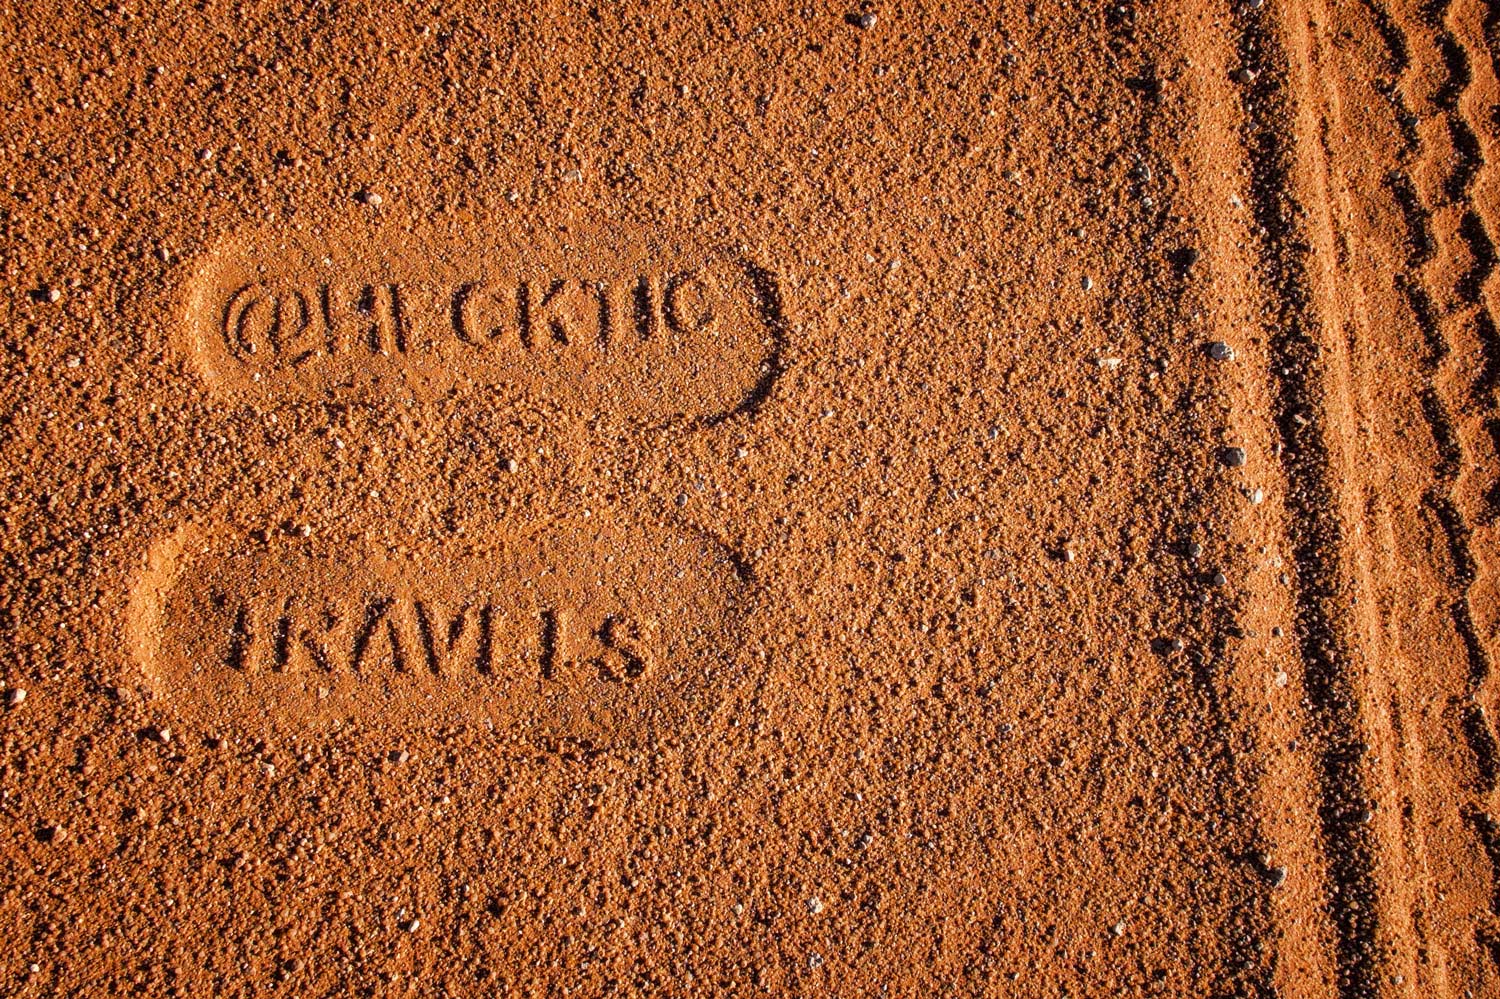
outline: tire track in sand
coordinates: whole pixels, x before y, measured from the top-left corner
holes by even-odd
[[[1356,642],[1341,603],[1348,584],[1340,553],[1347,544],[1337,511],[1337,484],[1324,405],[1326,375],[1320,371],[1322,329],[1314,308],[1307,213],[1294,194],[1296,145],[1290,75],[1293,61],[1269,16],[1256,5],[1236,5],[1240,65],[1249,73],[1242,97],[1253,216],[1263,233],[1259,248],[1261,279],[1273,303],[1266,329],[1271,350],[1277,424],[1288,490],[1286,514],[1296,570],[1295,597],[1298,642],[1309,703],[1322,735],[1316,770],[1319,788],[1318,827],[1328,866],[1327,906],[1335,939],[1336,989],[1341,999],[1377,995],[1380,976],[1376,931],[1377,895],[1373,843],[1366,827],[1346,820],[1366,799],[1358,690],[1352,667]]]
[[[1500,743],[1479,699],[1494,667],[1476,620],[1473,597],[1481,572],[1471,519],[1465,514],[1460,493],[1466,469],[1472,467],[1465,450],[1465,423],[1481,426],[1500,452],[1500,340],[1483,289],[1495,269],[1496,251],[1486,220],[1472,194],[1485,165],[1481,140],[1467,114],[1464,100],[1474,81],[1473,61],[1461,33],[1452,23],[1451,0],[1435,0],[1420,12],[1447,74],[1431,100],[1442,113],[1454,160],[1441,185],[1441,197],[1424,201],[1413,167],[1404,165],[1393,172],[1388,183],[1408,229],[1406,267],[1395,279],[1425,344],[1420,404],[1438,450],[1433,486],[1425,498],[1442,527],[1453,569],[1452,596],[1447,609],[1466,656],[1467,695],[1460,711],[1461,741],[1469,745],[1478,772],[1474,791],[1482,803],[1460,803],[1460,813],[1473,828],[1492,866],[1490,912],[1500,917],[1500,834],[1487,806],[1500,778]],[[1401,128],[1415,128],[1400,116],[1409,106],[1406,93],[1413,70],[1409,37],[1378,0],[1364,0],[1390,52],[1396,82],[1392,99]],[[1469,323],[1480,353],[1479,371],[1455,406],[1446,399],[1445,376],[1455,364],[1454,334]],[[1456,213],[1452,238],[1466,246],[1472,262],[1453,282],[1455,303],[1448,307],[1438,301],[1440,276],[1431,272],[1445,262],[1438,253],[1444,242],[1440,228]],[[1488,926],[1476,930],[1483,948],[1500,967],[1500,941]],[[1488,517],[1493,519],[1500,488],[1499,482],[1484,491]],[[1403,159],[1420,156],[1424,150],[1419,142]],[[1495,20],[1494,8],[1490,6],[1485,31]]]

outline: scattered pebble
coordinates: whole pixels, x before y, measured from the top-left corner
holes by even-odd
[[[420,920],[415,918],[401,923],[401,929],[408,933],[415,933],[420,927]]]
[[[394,762],[398,764],[403,764],[409,761],[411,757],[409,751],[403,749],[391,752],[389,758]]]
[[[48,823],[39,827],[36,831],[37,838],[43,842],[55,843],[67,839],[67,830],[61,825],[54,823]]]
[[[1081,278],[1081,288],[1086,292],[1092,290],[1093,286],[1093,282],[1091,276],[1086,275]]]
[[[383,203],[383,198],[379,193],[367,190],[363,190],[356,195],[357,200],[370,207],[380,207]]]
[[[501,464],[501,466],[506,473],[515,473],[518,468],[518,464],[513,458],[506,458]]]
[[[12,708],[17,707],[25,701],[27,697],[27,691],[22,688],[17,687],[9,689],[6,693],[5,698],[7,706]]]
[[[1118,937],[1122,936],[1125,930],[1125,921],[1118,921],[1110,927],[1111,936]]]
[[[1219,456],[1220,462],[1225,466],[1231,468],[1243,467],[1247,461],[1247,454],[1243,448],[1236,446],[1220,448]]]
[[[1232,361],[1235,357],[1235,352],[1232,346],[1227,343],[1219,341],[1214,341],[1209,344],[1207,348],[1207,352],[1212,359],[1218,361]]]
[[[1278,888],[1286,882],[1288,874],[1286,867],[1280,866],[1271,866],[1266,869],[1264,873],[1265,878],[1272,888]]]
[[[1264,494],[1263,490],[1259,488],[1255,488],[1247,494],[1249,500],[1252,505],[1260,505],[1264,500]]]
[[[164,726],[152,728],[148,730],[148,737],[157,742],[164,745],[169,744],[172,740],[172,734],[170,728]]]
[[[871,12],[866,12],[857,15],[854,19],[854,25],[863,30],[868,30],[874,27],[877,22],[877,15]]]
[[[1190,559],[1197,559],[1202,555],[1204,550],[1202,545],[1197,542],[1188,542],[1183,549],[1185,556]]]
[[[52,303],[58,302],[62,296],[61,292],[58,288],[52,287],[47,287],[43,293],[43,296],[47,302]]]
[[[818,897],[815,896],[810,898],[806,902],[806,906],[809,913],[813,915],[820,914],[824,909],[824,905]]]
[[[1217,587],[1221,587],[1227,584],[1227,576],[1221,571],[1217,571],[1212,574],[1211,579],[1212,584]]]

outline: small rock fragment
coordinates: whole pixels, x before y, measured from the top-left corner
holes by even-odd
[[[1208,344],[1207,351],[1210,357],[1216,361],[1232,361],[1235,357],[1235,353],[1233,347],[1227,343],[1219,341],[1215,341]]]
[[[819,914],[824,910],[824,905],[818,897],[815,896],[810,898],[806,902],[806,906],[809,913],[813,915]]]
[[[868,30],[874,27],[877,22],[877,16],[872,12],[865,12],[855,16],[853,24],[863,30]]]
[[[1230,446],[1219,449],[1219,460],[1225,467],[1234,468],[1243,467],[1247,461],[1247,454],[1243,448],[1236,446]]]
[[[17,707],[25,701],[27,697],[27,692],[24,688],[15,687],[10,689],[6,692],[5,699],[7,706],[13,708]]]

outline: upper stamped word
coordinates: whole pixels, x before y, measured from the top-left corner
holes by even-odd
[[[705,250],[681,239],[614,227],[589,231],[524,228],[499,236],[451,230],[426,234],[368,228],[362,231],[239,239],[207,256],[187,288],[182,346],[215,391],[276,397],[384,393],[399,385],[422,397],[478,387],[646,423],[711,422],[758,406],[779,371],[784,326],[778,282],[772,272],[738,253]]]

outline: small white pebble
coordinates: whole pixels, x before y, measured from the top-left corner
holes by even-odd
[[[6,704],[11,707],[16,707],[23,703],[27,697],[27,690],[17,687],[7,691],[6,696]]]

